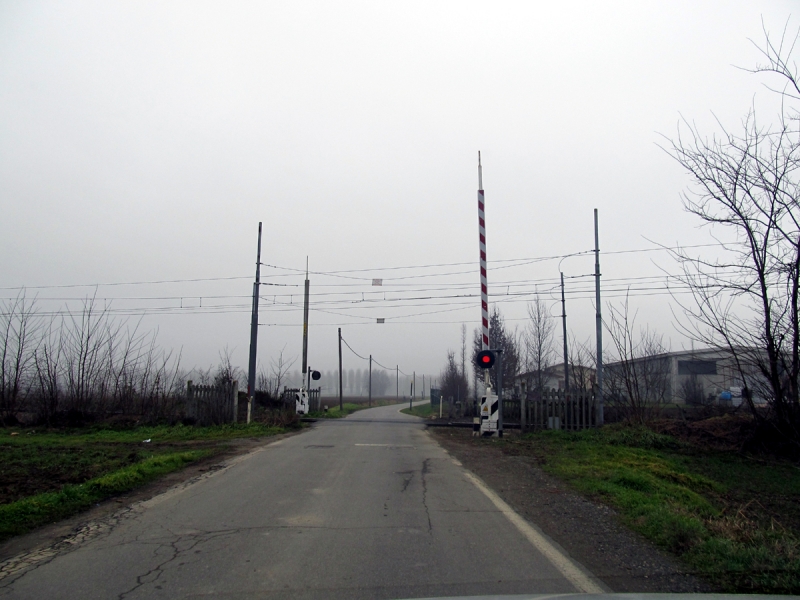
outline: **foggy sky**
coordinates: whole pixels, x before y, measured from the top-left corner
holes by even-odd
[[[483,156],[490,294],[513,327],[524,327],[525,305],[537,291],[560,315],[556,283],[561,269],[566,274],[569,329],[580,340],[590,340],[594,330],[592,281],[579,277],[593,272],[592,208],[599,208],[603,274],[611,302],[619,302],[628,284],[675,269],[664,252],[623,252],[714,241],[681,208],[680,195],[690,181],[658,145],[675,134],[681,114],[711,135],[716,119],[733,127],[753,104],[769,106],[763,79],[736,68],[754,66],[759,55],[748,39],[761,40],[761,21],[778,33],[790,15],[791,2],[290,2],[0,2],[0,296],[14,297],[23,285],[44,313],[76,310],[87,295],[143,328],[157,328],[160,345],[181,352],[184,366],[209,366],[227,346],[238,364],[246,368],[258,221],[264,222],[259,361],[264,366],[282,350],[292,358],[301,354],[303,278],[308,256],[312,296],[308,363],[325,371],[337,369],[337,327],[356,352],[407,372],[438,374],[449,348],[458,352],[462,322],[471,334],[480,321],[479,289],[476,198],[478,150]],[[654,283],[630,294],[638,322],[660,331],[674,350],[689,344],[674,328],[670,296]],[[344,349],[344,369],[364,369],[367,363]]]

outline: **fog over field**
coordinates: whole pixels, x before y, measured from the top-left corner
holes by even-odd
[[[699,256],[714,257],[718,242],[682,209],[680,196],[691,180],[659,145],[668,145],[683,117],[709,135],[737,123],[755,105],[766,125],[776,110],[764,78],[740,69],[756,65],[763,26],[779,35],[797,4],[787,1],[554,3],[486,2],[48,2],[0,0],[0,295],[6,302],[24,293],[47,318],[79,312],[87,299],[143,331],[158,330],[158,345],[180,354],[183,366],[209,367],[227,347],[234,363],[246,369],[258,224],[263,221],[259,361],[265,369],[282,352],[300,368],[303,287],[308,260],[311,297],[308,364],[322,371],[326,387],[338,366],[337,328],[347,341],[342,358],[356,396],[372,354],[394,394],[396,369],[407,375],[438,375],[449,349],[460,353],[462,322],[471,334],[480,323],[477,204],[477,151],[481,151],[486,202],[490,303],[501,310],[509,328],[525,328],[526,305],[538,295],[560,317],[559,272],[565,275],[569,332],[579,341],[594,340],[593,209],[599,209],[604,302],[620,303],[627,293],[638,323],[658,331],[675,351],[691,344],[674,325],[675,300],[664,276],[677,268],[661,246],[694,246]]]

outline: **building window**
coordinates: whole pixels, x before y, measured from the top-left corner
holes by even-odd
[[[678,362],[678,375],[717,375],[717,365],[716,361],[693,360],[679,361]]]

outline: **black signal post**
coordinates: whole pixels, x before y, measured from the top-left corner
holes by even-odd
[[[494,365],[496,360],[496,356],[495,351],[491,350],[483,350],[477,354],[476,359],[476,363],[477,367],[484,369],[490,368]]]

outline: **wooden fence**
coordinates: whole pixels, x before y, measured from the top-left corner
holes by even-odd
[[[213,385],[194,385],[192,381],[187,381],[187,416],[194,419],[200,425],[212,425],[236,422],[238,417],[238,381]]]
[[[525,401],[527,414],[525,421],[526,430],[552,429],[579,430],[596,426],[596,412],[594,394],[590,391],[583,391],[571,392],[566,398],[563,390],[554,390],[548,389],[538,394],[529,396]],[[517,398],[503,400],[503,417],[504,423],[513,424],[521,424],[521,400]]]

